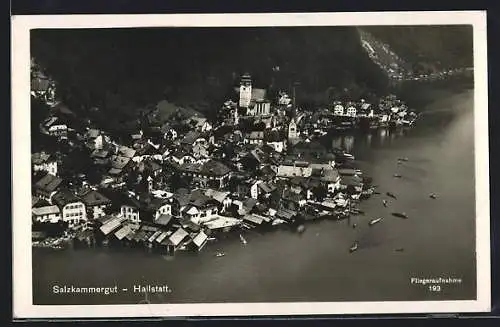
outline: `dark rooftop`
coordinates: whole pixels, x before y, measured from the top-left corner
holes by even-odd
[[[55,191],[61,184],[63,180],[61,178],[54,176],[50,174],[47,174],[35,184],[36,188],[37,188],[44,191],[51,192]]]
[[[80,196],[85,205],[91,206],[100,205],[110,204],[111,202],[112,201],[100,193],[94,190],[88,190],[81,193]]]
[[[54,195],[52,200],[57,206],[62,207],[70,203],[72,203],[80,201],[80,199],[73,193],[67,189],[63,189]]]

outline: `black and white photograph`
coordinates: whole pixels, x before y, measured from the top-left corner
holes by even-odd
[[[167,15],[59,16],[13,17],[13,131],[14,311],[21,317],[196,316],[440,312],[482,312],[490,308],[488,133],[485,13],[479,12],[409,12],[403,13]]]

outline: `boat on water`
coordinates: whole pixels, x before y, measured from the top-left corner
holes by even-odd
[[[351,253],[355,252],[358,249],[359,245],[357,241],[356,240],[350,248],[349,251]]]
[[[382,202],[385,208],[386,206],[387,208],[387,202],[388,204],[387,200],[383,199],[385,200],[382,200]]]
[[[438,196],[434,193],[432,193],[428,196],[432,199],[436,199],[437,197]]]
[[[343,155],[345,158],[353,160],[355,159],[354,155],[344,152]]]
[[[247,244],[247,242],[245,238],[240,234],[239,236],[242,243],[243,244]]]
[[[401,175],[396,173],[396,174],[393,175],[393,177],[397,178],[401,178],[402,176]]]
[[[387,192],[386,195],[392,198],[397,199],[396,195],[390,192]]]
[[[217,257],[221,257],[225,256],[225,253],[221,252],[218,252],[214,255]]]
[[[396,217],[401,218],[407,219],[408,217],[409,216],[405,213],[403,213],[395,212],[391,214]]]
[[[369,224],[367,225],[372,226],[382,221],[384,219],[382,218],[378,218],[370,220]]]
[[[209,237],[208,236],[207,241],[216,241],[218,240],[214,237]]]
[[[406,162],[410,160],[406,157],[401,157],[403,158],[398,158],[398,161]]]

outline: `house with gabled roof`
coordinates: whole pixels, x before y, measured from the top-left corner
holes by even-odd
[[[197,233],[192,235],[192,240],[189,244],[190,248],[193,250],[197,251],[201,251],[202,249],[206,244],[208,240],[208,236],[204,231],[200,231]]]
[[[105,215],[105,210],[112,205],[111,200],[106,197],[102,194],[95,190],[87,189],[79,194],[79,196],[82,200],[86,207],[87,212],[89,219],[96,219],[100,217]]]
[[[37,196],[50,202],[53,196],[58,190],[62,185],[63,181],[62,179],[51,174],[47,173],[45,176],[35,183],[35,192]]]
[[[31,160],[32,158],[33,171],[35,172],[40,171],[44,171],[49,173],[52,175],[57,176],[58,172],[58,160],[53,156],[43,151],[41,152],[32,154]]]
[[[191,193],[189,201],[182,211],[182,215],[189,220],[194,223],[199,225],[205,222],[218,216],[219,210],[219,203],[215,200],[205,195],[201,189],[199,193],[194,191]]]
[[[36,207],[32,208],[32,216],[34,221],[41,223],[59,223],[61,220],[61,213],[59,207],[55,205],[48,205],[46,206]]]
[[[189,176],[194,178],[200,181],[204,185],[211,187],[217,187],[222,188],[226,186],[230,176],[231,169],[224,164],[218,161],[213,160],[209,160],[204,163],[185,163],[178,168],[183,176]]]
[[[127,168],[130,167],[131,163],[131,158],[123,156],[113,155],[110,159],[110,163],[111,167],[108,172],[109,175],[112,176],[116,177],[122,175]]]
[[[59,207],[63,221],[68,223],[70,227],[83,224],[87,222],[87,217],[86,208],[84,202],[72,192],[68,188],[63,188],[53,196],[52,202]]]
[[[112,201],[111,209],[114,213],[128,220],[133,223],[141,223],[140,210],[141,207],[139,201],[130,194],[126,194],[120,191],[109,189],[101,189],[99,192]]]
[[[172,249],[172,250],[168,252],[172,252],[179,249],[183,244],[189,237],[189,233],[181,227],[179,227],[175,232],[168,237],[168,244]]]

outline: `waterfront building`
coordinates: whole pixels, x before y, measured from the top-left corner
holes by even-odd
[[[55,205],[47,205],[49,206],[45,206],[32,208],[32,212],[33,220],[40,223],[59,223],[61,220],[61,213],[59,207]]]
[[[87,221],[87,216],[86,209],[85,205],[81,199],[79,198],[68,189],[63,189],[58,192],[54,194],[52,202],[59,207],[62,214],[62,220],[68,223],[70,227],[74,226],[79,225]]]
[[[107,198],[103,195],[97,191],[90,189],[84,191],[79,195],[85,205],[87,212],[88,217],[92,219],[96,219],[105,215],[105,210],[111,206],[111,200]]]
[[[344,106],[343,108],[342,104],[338,103],[334,105],[334,115],[339,116],[343,116],[344,114]]]
[[[346,110],[346,116],[352,117],[356,117],[357,113],[357,109],[356,108],[354,105],[349,105]]]

